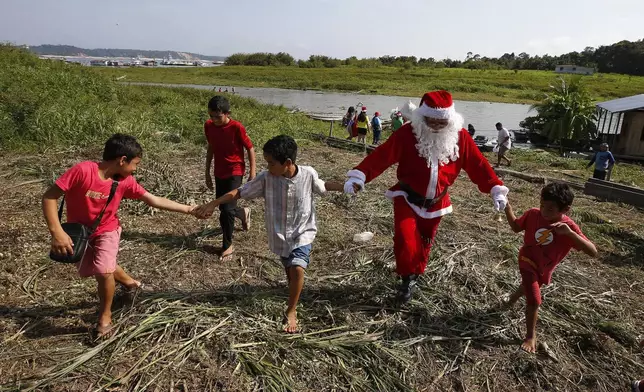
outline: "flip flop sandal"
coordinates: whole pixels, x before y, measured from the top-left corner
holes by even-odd
[[[151,288],[149,287],[144,283],[140,283],[137,287],[131,288],[125,288],[123,292],[125,299],[132,304],[141,293],[146,293],[151,292]]]
[[[113,336],[116,331],[114,324],[110,324],[102,327],[97,325],[90,331],[91,337],[93,341],[99,341],[106,340]]]

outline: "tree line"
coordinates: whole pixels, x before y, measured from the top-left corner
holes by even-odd
[[[282,52],[276,54],[268,53],[254,53],[250,54],[240,53],[232,55],[225,60],[226,65],[271,66],[297,66],[303,68],[333,68],[343,66],[353,66],[361,68],[370,68],[384,66],[407,68],[419,67],[436,68],[502,69],[509,70],[554,70],[557,65],[568,64],[593,68],[602,73],[615,73],[644,76],[644,39],[637,41],[623,41],[610,45],[597,48],[587,47],[581,52],[571,52],[558,56],[542,55],[532,56],[524,52],[517,55],[513,53],[506,53],[499,57],[486,57],[469,51],[464,60],[425,58],[413,56],[385,56],[359,59],[354,56],[345,59],[341,59],[320,55],[311,55],[307,60],[296,60],[290,54]]]

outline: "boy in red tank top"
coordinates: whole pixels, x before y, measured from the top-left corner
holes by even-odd
[[[536,336],[536,322],[541,299],[540,286],[550,284],[553,271],[556,267],[566,256],[572,248],[582,251],[592,257],[597,257],[597,251],[595,245],[587,239],[572,219],[565,215],[570,210],[574,197],[572,190],[565,183],[550,183],[541,190],[540,209],[533,208],[525,212],[521,217],[517,219],[509,203],[505,209],[507,219],[513,231],[517,233],[524,231],[524,243],[519,252],[519,268],[523,284],[512,294],[504,308],[511,308],[524,294],[526,298],[526,336],[521,348],[525,351],[532,353],[536,352],[537,343]]]
[[[242,184],[242,178],[245,173],[245,151],[247,152],[249,161],[248,182],[255,178],[256,170],[255,152],[253,145],[244,127],[241,123],[230,118],[230,103],[224,96],[215,96],[208,102],[208,111],[210,118],[204,123],[204,130],[208,145],[206,164],[206,185],[211,190],[215,189],[216,197],[218,198],[233,190],[238,189]],[[236,200],[219,206],[220,212],[219,218],[223,237],[221,253],[221,261],[228,261],[232,259],[234,248],[232,244],[235,218],[240,218],[243,230],[248,230],[250,222],[250,208],[238,208]],[[213,159],[215,179],[214,188],[211,173],[213,168]]]

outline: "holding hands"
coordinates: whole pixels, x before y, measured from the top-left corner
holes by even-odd
[[[218,205],[217,201],[215,200],[208,203],[193,207],[193,209],[191,212],[192,215],[199,219],[206,219],[211,217],[215,209]]]

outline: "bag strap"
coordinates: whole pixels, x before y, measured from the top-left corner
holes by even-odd
[[[99,214],[91,228],[90,227],[91,232],[94,232],[98,227],[102,219],[104,213],[108,205],[109,205],[113,198],[117,189],[119,182],[115,180],[113,180],[109,196],[105,205]]]

